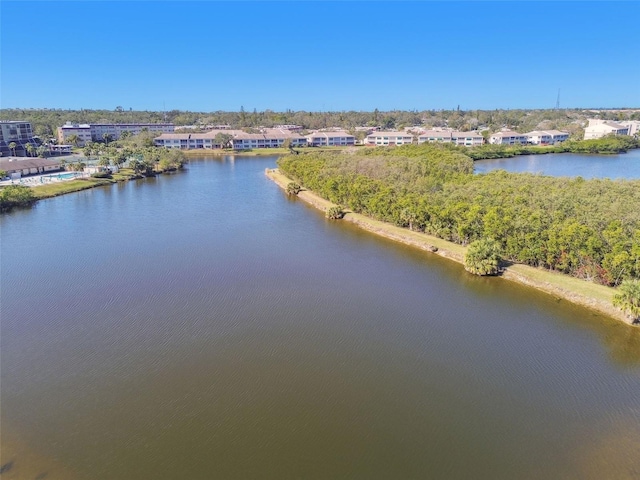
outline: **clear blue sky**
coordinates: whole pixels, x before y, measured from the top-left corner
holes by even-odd
[[[561,107],[640,107],[640,1],[611,2],[513,2],[287,1],[194,2],[148,1],[54,1],[38,2],[1,0],[0,107],[113,109],[117,106],[139,110],[189,110],[193,111],[284,110],[341,111],[345,110],[438,109],[554,108],[559,88]]]

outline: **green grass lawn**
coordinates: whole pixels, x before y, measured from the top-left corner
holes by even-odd
[[[54,183],[32,187],[33,194],[38,199],[48,198],[64,194],[83,190],[96,187],[96,186],[107,185],[114,183],[114,180],[108,179],[80,179]]]

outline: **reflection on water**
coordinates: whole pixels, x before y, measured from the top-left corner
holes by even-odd
[[[322,214],[288,197],[263,175],[274,159],[224,159],[191,161],[187,172],[63,196],[2,217],[2,352],[2,452],[14,461],[14,478],[32,478],[44,472],[54,478],[624,478],[637,466],[637,455],[619,463],[605,461],[610,438],[620,438],[620,448],[633,449],[633,427],[640,427],[636,396],[640,388],[639,330],[505,280],[474,277],[447,260],[376,237],[347,224],[327,221]],[[19,465],[38,464],[26,477],[15,476]]]

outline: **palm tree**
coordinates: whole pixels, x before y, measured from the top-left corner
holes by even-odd
[[[70,135],[69,135],[66,140],[71,144],[77,147],[79,144],[80,139],[78,135],[74,134]]]
[[[15,156],[15,150],[17,146],[18,145],[14,142],[10,142],[8,146],[11,151],[12,151],[13,156]]]
[[[498,273],[501,261],[500,250],[500,245],[492,239],[485,238],[472,242],[469,246],[464,258],[464,268],[471,273],[478,275],[494,275]]]
[[[29,156],[33,156],[34,150],[35,150],[34,146],[30,143],[27,143],[26,147],[25,147],[27,152]]]
[[[339,205],[328,208],[325,214],[325,215],[328,219],[335,220],[341,219],[344,217],[345,213],[341,206]]]
[[[416,215],[415,211],[410,208],[406,208],[402,210],[401,215],[401,219],[403,223],[408,224],[408,226],[409,230],[413,231],[413,225],[415,221],[416,223],[417,217],[417,213]]]
[[[289,182],[286,187],[286,191],[287,195],[297,195],[301,190],[301,189],[300,185],[294,182]]]
[[[638,323],[640,320],[640,280],[635,279],[631,280],[628,279],[623,281],[618,288],[618,293],[615,294],[613,300],[613,305],[620,308],[625,312],[631,315],[633,319],[633,323]]]

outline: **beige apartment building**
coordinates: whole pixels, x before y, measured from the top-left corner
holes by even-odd
[[[607,135],[629,135],[629,127],[616,122],[597,119],[589,119],[589,124],[585,129],[584,140],[601,138]]]
[[[456,145],[469,147],[482,145],[484,142],[484,138],[481,133],[474,131],[463,132],[448,130],[426,130],[418,136],[418,143],[452,143]]]

